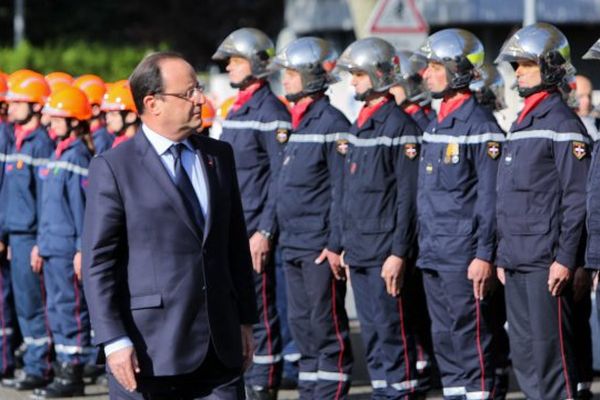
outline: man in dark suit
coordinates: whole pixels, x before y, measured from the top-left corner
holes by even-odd
[[[130,141],[95,158],[90,166],[83,244],[83,278],[96,343],[103,347],[109,371],[109,390],[111,399],[244,399],[242,369],[252,357],[252,324],[257,321],[251,262],[231,146],[193,133],[201,124],[201,106],[205,100],[193,68],[176,53],[156,53],[146,57],[137,67],[130,78],[132,93],[143,124],[141,131]]]

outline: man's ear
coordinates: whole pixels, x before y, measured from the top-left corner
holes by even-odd
[[[143,98],[144,107],[144,112],[155,116],[160,114],[162,109],[162,103],[159,98],[160,95],[148,95]]]

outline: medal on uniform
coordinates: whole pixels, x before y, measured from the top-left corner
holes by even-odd
[[[289,137],[289,132],[287,129],[283,128],[279,128],[276,132],[276,139],[279,143],[283,144],[287,142]]]
[[[433,172],[433,164],[431,163],[427,163],[425,169],[426,173],[428,174],[432,174]]]
[[[338,139],[336,142],[336,149],[340,155],[346,155],[348,151],[348,149],[349,141],[346,139]]]
[[[587,154],[586,145],[584,142],[574,141],[572,143],[572,151],[574,156],[579,160],[583,159],[586,155]]]
[[[408,143],[404,145],[404,153],[406,157],[412,160],[416,158],[418,154],[417,145],[418,144],[412,143]]]
[[[500,144],[499,142],[491,141],[487,143],[487,153],[489,157],[495,160],[499,157],[501,153],[501,149]]]
[[[444,163],[447,164],[456,164],[460,161],[459,152],[459,144],[457,143],[449,143],[447,144],[444,159]]]
[[[24,164],[23,160],[18,160],[17,165],[16,163],[16,168],[18,169],[22,169],[24,165]]]

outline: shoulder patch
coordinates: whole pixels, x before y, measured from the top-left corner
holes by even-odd
[[[487,155],[491,158],[495,160],[496,159],[501,155],[501,144],[498,142],[494,141],[491,141],[487,142]]]
[[[583,159],[587,154],[587,150],[586,143],[578,141],[573,141],[572,144],[572,151],[574,156],[579,160]]]

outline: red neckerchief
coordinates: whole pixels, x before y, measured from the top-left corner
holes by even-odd
[[[421,108],[418,104],[413,104],[410,104],[404,108],[404,111],[408,114],[412,116],[418,112]]]
[[[77,139],[77,137],[73,136],[62,140],[58,143],[56,148],[55,151],[56,159],[58,160],[64,151],[72,145]]]
[[[292,126],[295,130],[299,125],[302,119],[308,110],[309,106],[315,102],[318,99],[314,97],[308,97],[290,107],[290,111],[292,122]]]
[[[130,139],[131,138],[124,134],[120,136],[117,136],[113,142],[112,147],[113,148],[114,148]]]
[[[23,143],[28,136],[34,131],[38,128],[37,127],[25,130],[22,125],[15,124],[15,128],[14,129],[16,142],[15,142],[17,150],[18,151],[20,151]]]
[[[265,83],[264,81],[260,81],[250,85],[244,89],[239,91],[236,99],[232,107],[233,112],[238,111],[244,104],[250,100],[255,92],[262,87]]]
[[[390,100],[390,96],[385,96],[382,100],[375,104],[371,106],[365,104],[361,110],[357,119],[357,125],[359,128],[363,126],[366,121],[379,109]]]
[[[426,115],[429,116],[431,114],[432,110],[431,106],[430,105],[426,105],[422,107],[423,110]]]
[[[95,120],[90,126],[90,133],[93,134],[105,126],[100,120]]]
[[[444,99],[441,104],[439,112],[437,116],[438,122],[442,121],[449,115],[455,111],[461,106],[471,97],[471,93],[467,92],[465,93],[460,93],[459,95],[449,99]]]
[[[542,91],[533,94],[525,98],[524,102],[524,106],[518,118],[517,123],[521,123],[525,116],[530,112],[540,103],[545,99],[551,95],[548,91]]]
[[[58,137],[55,132],[50,126],[47,130],[48,135],[51,139],[52,141],[56,141],[56,140]]]

